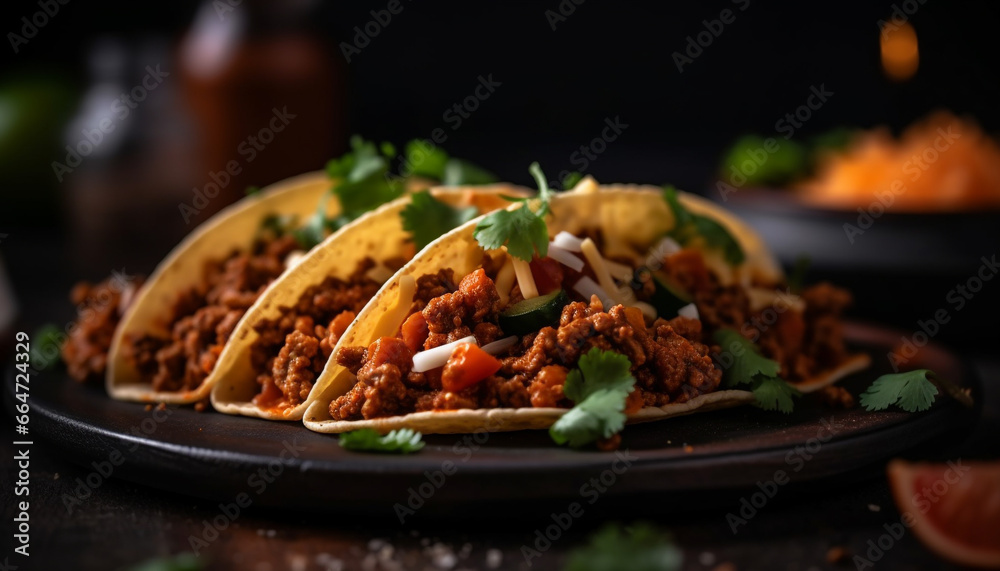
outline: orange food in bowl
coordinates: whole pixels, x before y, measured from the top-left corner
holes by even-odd
[[[897,141],[885,128],[859,133],[847,148],[821,156],[814,178],[797,184],[805,201],[824,207],[852,209],[878,202],[887,210],[902,211],[955,211],[1000,207],[1000,147],[971,120],[959,118],[947,112],[938,112],[908,128]]]

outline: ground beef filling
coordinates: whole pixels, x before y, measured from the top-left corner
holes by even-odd
[[[170,312],[172,326],[170,336],[143,335],[125,339],[125,355],[154,390],[171,392],[197,389],[212,371],[219,355],[242,316],[271,282],[284,272],[286,256],[300,247],[291,235],[256,242],[250,252],[235,252],[223,260],[215,260],[205,263],[202,282],[196,286],[180,293]]]
[[[133,300],[138,289],[142,284],[144,278],[115,275],[95,285],[85,282],[78,283],[73,289],[70,295],[72,303],[77,306],[77,319],[61,349],[61,356],[66,365],[69,376],[78,382],[99,381],[104,379],[108,353],[115,330],[120,319]]]
[[[441,380],[442,368],[420,373],[412,372],[413,344],[402,338],[381,338],[368,347],[349,347],[338,350],[337,361],[357,375],[358,381],[351,391],[330,403],[330,413],[334,420],[372,419],[420,411],[477,408],[572,407],[572,403],[562,395],[567,373],[575,367],[580,356],[592,347],[619,352],[629,357],[638,384],[627,405],[629,410],[684,401],[717,390],[722,375],[710,359],[708,346],[700,342],[701,332],[698,321],[681,318],[658,320],[647,328],[639,312],[618,305],[606,311],[596,298],[589,302],[575,301],[563,309],[559,324],[526,336],[501,357],[502,368],[494,375],[460,392],[443,391]],[[427,336],[421,347],[426,350],[473,334],[481,346],[505,336],[496,322],[502,305],[493,282],[482,269],[463,277],[458,287],[424,302],[420,313],[427,326]]]
[[[714,332],[721,328],[735,329],[759,346],[763,354],[781,365],[781,377],[793,383],[810,379],[843,363],[848,357],[843,335],[842,313],[853,302],[850,293],[827,283],[821,283],[805,289],[800,296],[805,305],[805,312],[782,306],[751,311],[750,302],[745,290],[739,286],[722,286],[705,265],[700,253],[693,250],[683,250],[666,258],[663,270],[678,284],[693,295],[704,330],[703,341],[708,342]]]
[[[259,336],[251,348],[251,362],[256,372],[260,391],[253,401],[257,405],[266,408],[294,406],[304,402],[317,378],[326,364],[337,341],[354,319],[357,314],[378,290],[381,284],[366,276],[375,263],[370,257],[362,262],[347,280],[328,277],[319,285],[310,286],[300,297],[294,306],[281,308],[282,315],[276,319],[264,321],[254,326]]]

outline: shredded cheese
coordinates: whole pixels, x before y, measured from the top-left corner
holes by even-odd
[[[630,289],[624,292],[617,286],[612,278],[608,267],[592,239],[588,238],[582,242],[581,247],[582,252],[593,270],[600,286],[616,304],[631,305],[634,301],[634,295]]]
[[[522,295],[525,300],[534,298],[538,296],[538,290],[533,278],[530,267],[528,262],[515,257],[511,256],[512,263],[519,287]]]
[[[512,257],[507,257],[502,267],[498,272],[495,282],[495,286],[499,295],[501,303],[501,307],[505,307],[508,303],[510,298],[510,293],[514,285],[515,275],[514,267],[512,261]]]
[[[634,273],[632,268],[626,265],[615,262],[614,261],[605,259],[605,262],[613,278],[626,283],[632,279]]]
[[[408,315],[416,290],[416,281],[412,275],[402,275],[399,280],[399,287],[395,304],[381,316],[374,330],[373,341],[382,337],[395,335]]]

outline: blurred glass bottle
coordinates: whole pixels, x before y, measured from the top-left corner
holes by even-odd
[[[314,25],[320,21],[321,3],[310,0],[227,0],[203,2],[179,48],[179,68],[185,95],[197,124],[201,181],[189,190],[187,214],[201,220],[243,196],[248,186],[262,186],[292,175],[322,168],[326,160],[342,151],[347,138],[345,119],[344,70],[341,58],[332,57],[330,48]]]
[[[115,269],[146,272],[186,231],[178,213],[178,206],[195,177],[192,170],[191,126],[178,102],[168,41],[148,36],[132,42],[117,38],[102,38],[93,43],[87,54],[88,85],[75,114],[64,129],[63,146],[51,168],[63,188],[71,236],[74,270],[77,274],[96,279]]]

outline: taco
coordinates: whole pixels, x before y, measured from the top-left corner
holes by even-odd
[[[423,173],[410,172],[401,177],[388,172],[396,150],[384,143],[380,146],[357,137],[351,140],[352,152],[329,162],[326,173],[307,174],[272,185],[219,212],[196,229],[162,261],[121,317],[108,350],[105,383],[112,398],[150,402],[191,403],[207,400],[215,380],[218,361],[230,337],[257,299],[291,266],[328,235],[346,227],[379,206],[411,191],[430,186]],[[432,149],[442,166],[455,161],[438,149]],[[489,172],[475,171],[477,179],[489,178]]]
[[[300,260],[271,288],[266,291],[237,327],[219,358],[211,401],[214,408],[221,412],[278,420],[300,420],[314,383],[324,370],[340,336],[353,322],[355,317],[391,276],[414,256],[418,248],[464,221],[509,205],[503,196],[526,196],[527,191],[508,185],[486,185],[474,187],[439,187],[397,199],[336,232]]]
[[[704,199],[667,189],[621,185],[600,187],[588,176],[571,191],[553,195],[539,169],[532,167],[541,192],[538,198],[464,224],[427,247],[385,284],[339,340],[333,364],[325,370],[306,405],[305,426],[318,432],[337,433],[370,427],[383,433],[400,427],[435,433],[528,429],[569,426],[556,440],[579,444],[595,441],[612,447],[621,423],[647,421],[761,401],[755,393],[739,389],[740,380],[724,382],[715,333],[734,330],[777,362],[790,384],[806,387],[826,383],[866,360],[848,355],[840,330],[841,291],[828,289],[798,295],[785,291],[785,277],[759,236],[740,220]],[[775,321],[755,330],[740,327],[765,313],[759,306],[785,299]]]

